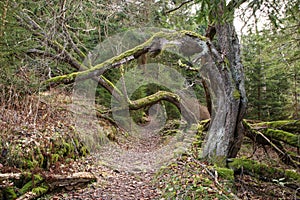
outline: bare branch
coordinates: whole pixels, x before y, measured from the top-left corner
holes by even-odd
[[[77,46],[70,35],[68,30],[66,29],[68,28],[64,25],[62,26],[63,30],[63,31],[67,39],[76,53],[78,54],[81,59],[84,59],[86,56]]]
[[[24,26],[33,32],[33,34],[37,36],[37,38],[41,40],[41,42],[42,42],[46,41],[49,46],[58,53],[62,54],[64,58],[65,61],[69,64],[74,67],[78,70],[82,68],[83,67],[81,63],[74,58],[71,54],[69,54],[61,44],[55,40],[53,40],[47,36],[37,22],[35,21],[29,16],[25,13],[21,13],[24,15],[24,19],[19,16],[17,16],[18,20],[20,21],[22,26]],[[35,53],[38,53],[36,50]]]
[[[184,2],[183,2],[178,6],[172,9],[165,12],[165,14],[168,14],[175,11],[179,9],[183,6],[191,2],[193,2],[193,0],[188,0]]]

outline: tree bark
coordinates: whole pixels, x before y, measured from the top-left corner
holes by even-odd
[[[240,56],[240,45],[232,21],[228,22],[221,22],[221,21],[215,24],[217,41],[217,48],[210,48],[211,53],[211,57],[207,57],[203,59],[201,71],[204,80],[208,86],[212,104],[211,118],[211,122],[208,135],[203,150],[203,156],[214,160],[217,157],[235,157],[239,151],[243,137],[243,129],[242,120],[245,113],[247,101],[244,85],[244,74]],[[218,19],[221,19],[224,12],[225,2],[224,2],[219,5],[219,10],[217,11]],[[213,43],[209,41],[209,47],[214,47]]]

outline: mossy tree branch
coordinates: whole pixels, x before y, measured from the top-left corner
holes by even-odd
[[[159,102],[163,100],[167,101],[174,104],[177,108],[179,110],[180,110],[186,120],[193,123],[197,122],[197,116],[194,115],[193,112],[190,111],[189,108],[182,103],[181,100],[180,96],[171,92],[163,91],[159,91],[154,94],[148,96],[134,101],[130,101],[129,104],[129,109],[134,110],[135,110],[148,106],[150,106]]]
[[[228,162],[228,166],[236,172],[236,174],[240,174],[240,172],[251,175],[251,176],[268,181],[279,180],[283,178],[285,182],[289,182],[288,186],[294,188],[292,189],[296,189],[300,187],[299,183],[300,183],[300,174],[291,170],[285,170],[268,166],[269,165],[262,164],[252,160],[240,158],[238,159],[231,159],[229,163]]]
[[[300,148],[300,135],[295,135],[291,133],[281,130],[267,129],[263,129],[262,132],[265,135],[269,138],[275,139],[276,140],[281,141],[285,143],[295,147]]]
[[[145,42],[116,56],[109,59],[105,61],[86,70],[65,75],[54,77],[45,81],[45,84],[62,81],[66,79],[69,80],[73,80],[77,78],[76,80],[85,80],[94,77],[102,75],[106,70],[118,67],[135,59],[142,54],[148,53],[152,54],[162,51],[163,47],[169,45],[175,45],[180,35],[181,36],[185,36],[197,38],[201,40],[206,40],[206,38],[190,31],[182,31],[178,32],[160,32],[156,33],[149,39]],[[174,41],[171,40],[174,39]]]
[[[300,134],[300,120],[282,120],[280,121],[262,122],[253,124],[253,127],[258,128],[266,128],[277,129],[289,132],[296,133]]]
[[[172,44],[174,43],[183,36],[197,38],[201,40],[205,40],[205,37],[189,31],[183,31],[179,32],[159,32],[153,35],[150,39],[143,43],[119,55],[105,61],[91,68],[89,68],[82,66],[83,71],[76,72],[69,74],[64,75],[51,78],[45,81],[45,84],[57,83],[61,82],[65,83],[69,83],[75,81],[82,81],[90,78],[94,79],[100,77],[98,81],[104,87],[112,94],[119,95],[116,99],[120,100],[122,93],[115,87],[113,83],[108,80],[102,75],[106,70],[119,67],[126,63],[136,59],[142,55],[147,53],[152,54],[162,51],[164,45]],[[179,103],[178,96],[174,97],[174,93],[164,93],[160,92],[154,95],[145,98],[148,100],[142,99],[136,102],[128,102],[130,106],[130,109],[136,109],[136,105],[147,106],[147,105],[157,103],[158,101],[165,100],[169,101],[175,104],[176,107],[184,113],[189,120],[195,121],[196,117],[191,115],[187,108],[180,108],[181,104]],[[113,93],[112,91],[117,91],[117,93]],[[171,40],[174,38],[175,42]]]
[[[282,139],[278,140],[275,138],[269,136],[271,135],[266,135],[259,131],[252,128],[250,124],[245,121],[247,120],[243,120],[243,124],[245,128],[245,135],[255,142],[256,143],[263,145],[266,145],[271,146],[272,149],[278,154],[281,159],[285,164],[294,166],[295,167],[299,167],[300,165],[298,158],[287,152],[283,146],[280,142]]]
[[[247,126],[252,127],[252,129],[260,131],[262,133],[269,138],[273,140],[281,141],[294,147],[300,148],[300,135],[298,134],[299,126],[299,121],[295,120],[286,120],[284,121],[280,121],[266,122],[256,123],[252,125],[248,124]],[[244,123],[248,123],[245,120]]]

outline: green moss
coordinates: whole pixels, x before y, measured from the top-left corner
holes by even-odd
[[[277,179],[285,177],[288,180],[294,180],[300,182],[300,175],[296,172],[289,170],[285,170],[272,167],[269,166],[265,164],[259,163],[255,161],[246,159],[238,158],[234,159],[233,160],[233,161],[228,164],[231,169],[235,170],[242,169],[245,171],[249,172],[254,176],[266,178],[271,180],[273,179]]]
[[[226,162],[227,158],[226,156],[219,156],[216,155],[212,156],[209,158],[208,159],[209,162],[214,164],[216,166],[220,167],[224,167],[226,166]]]
[[[231,181],[235,180],[234,179],[234,172],[233,170],[228,168],[224,168],[216,167],[215,169],[218,173],[218,174],[221,178]]]
[[[290,170],[285,170],[285,175],[298,182],[299,184],[300,180],[300,174],[294,171]]]
[[[234,160],[228,164],[230,168],[235,170],[238,169],[243,168],[249,170],[254,173],[260,172],[263,169],[268,168],[268,166],[264,164],[258,163],[255,161],[241,158],[232,159]]]
[[[84,146],[83,145],[80,149],[80,154],[81,156],[85,156],[89,153],[87,148]]]
[[[210,119],[207,119],[205,120],[200,121],[200,122],[197,127],[198,133],[198,134],[202,135],[204,133],[202,132],[208,130],[208,126],[210,121]]]
[[[233,93],[233,97],[237,100],[239,100],[241,96],[240,92],[236,89],[235,89]]]
[[[34,186],[38,185],[42,180],[43,182],[43,178],[39,175],[34,175],[34,179],[33,181],[31,180],[26,183],[20,190],[20,193],[23,194],[31,190]]]
[[[3,199],[8,200],[12,200],[17,198],[17,196],[13,187],[8,187],[4,189],[3,188],[2,196],[3,194]]]
[[[187,30],[183,30],[179,32],[185,35],[188,35],[196,37],[204,41],[208,40],[207,39],[206,37],[192,31]]]
[[[263,132],[266,136],[282,141],[283,141],[288,144],[292,145],[292,146],[300,148],[300,142],[299,144],[300,138],[300,136],[296,135],[293,134],[285,131],[279,130],[267,129],[267,130]]]
[[[163,132],[163,135],[173,135],[178,133],[182,133],[181,132],[180,130],[167,130]]]
[[[23,163],[22,166],[23,167],[30,169],[34,168],[35,167],[39,166],[39,162],[33,159],[33,160],[25,158],[22,162]]]
[[[58,154],[52,154],[51,157],[51,163],[54,163],[58,161],[60,157],[60,155]]]
[[[67,155],[74,154],[74,149],[73,145],[70,144],[66,142],[63,143],[64,149],[64,155],[66,156]]]
[[[298,120],[278,120],[280,121],[276,121],[266,122],[256,123],[255,126],[264,127],[266,126],[270,128],[280,129],[290,131],[288,130],[295,131],[299,130],[300,121]]]
[[[70,163],[74,160],[71,158],[66,158],[65,161],[66,163]]]
[[[74,142],[76,147],[79,147],[79,142],[77,138],[74,138]]]
[[[32,192],[40,196],[41,195],[46,193],[49,189],[49,187],[47,185],[43,184],[40,186],[32,189]]]
[[[44,162],[44,157],[42,153],[40,148],[38,146],[35,150],[36,156],[35,157],[37,161],[39,164],[38,164],[40,167],[43,166]]]
[[[43,179],[43,177],[41,175],[37,174],[35,175],[34,176],[35,180],[40,181],[44,180]]]

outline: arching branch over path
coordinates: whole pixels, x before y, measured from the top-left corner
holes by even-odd
[[[144,54],[149,54],[153,56],[157,55],[162,51],[167,51],[186,58],[190,61],[193,66],[199,70],[206,86],[207,93],[211,99],[211,123],[209,133],[204,147],[203,156],[212,158],[219,157],[223,158],[235,156],[239,150],[243,134],[241,121],[245,111],[246,98],[244,88],[243,71],[239,56],[239,45],[237,41],[231,39],[230,49],[226,55],[222,52],[218,51],[209,39],[195,33],[188,31],[162,31],[153,34],[147,41],[139,45],[86,70],[52,78],[44,83],[48,83],[67,80],[71,81],[74,80],[79,81],[101,76],[106,70],[118,67],[135,59]],[[234,35],[234,31],[231,26],[228,26],[226,31],[222,32],[225,38],[229,37],[228,34]]]
[[[79,80],[85,80],[93,77],[102,75],[105,71],[109,69],[116,68],[133,60],[144,54],[148,53],[153,55],[157,54],[164,49],[171,47],[174,47],[176,49],[170,49],[175,53],[179,53],[185,56],[190,56],[195,54],[204,52],[208,51],[208,47],[205,42],[206,38],[193,32],[189,31],[182,31],[178,32],[159,32],[154,34],[150,39],[143,43],[116,56],[86,70],[72,73],[67,75],[59,76],[48,79],[45,83],[55,82],[59,81],[70,80],[70,81],[75,79]],[[188,41],[196,48],[189,48],[188,43],[185,42]],[[195,42],[200,42],[197,44],[192,44]]]

